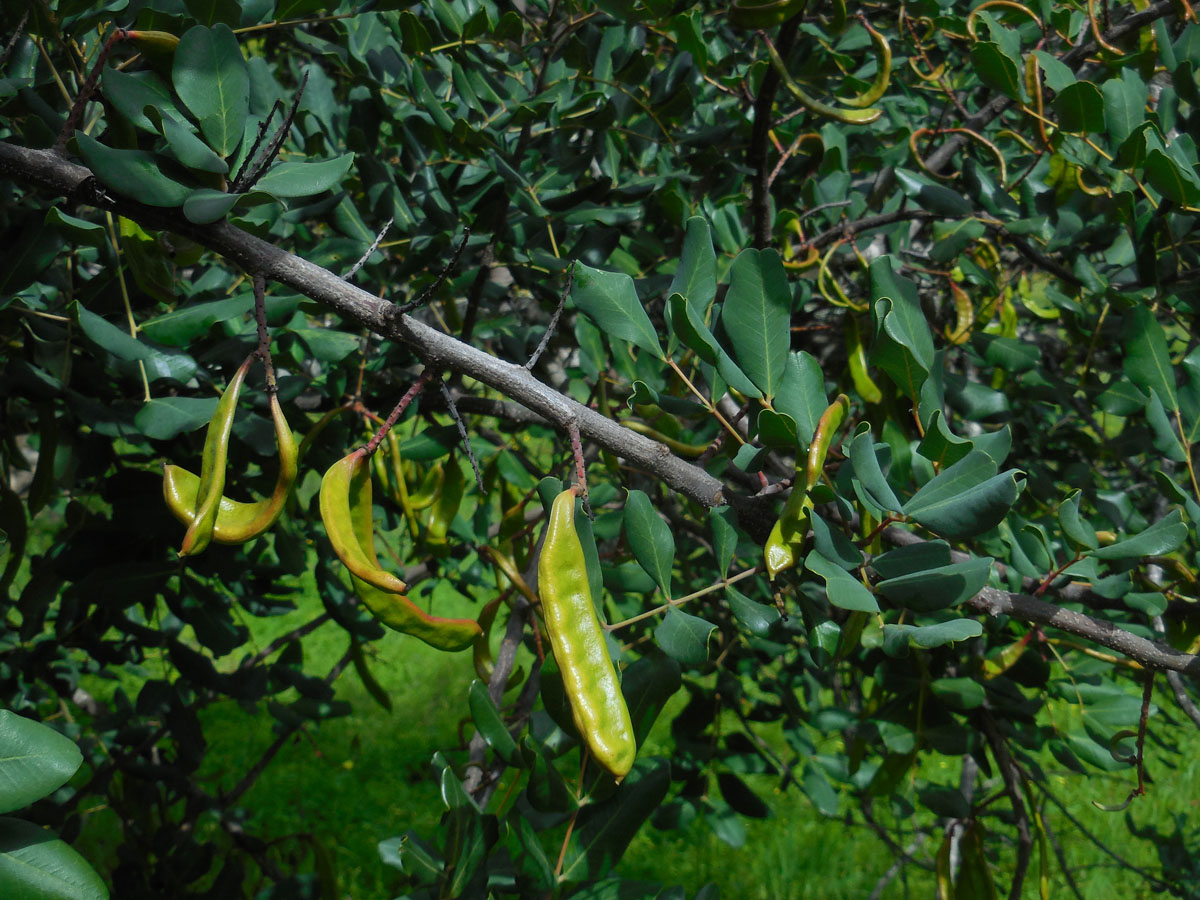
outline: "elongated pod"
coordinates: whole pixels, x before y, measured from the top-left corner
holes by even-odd
[[[574,526],[575,490],[569,489],[560,493],[553,504],[539,563],[539,591],[542,613],[577,728],[596,760],[620,781],[630,772],[636,753],[636,743],[631,721],[592,600],[583,550]]]

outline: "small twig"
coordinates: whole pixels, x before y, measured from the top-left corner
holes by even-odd
[[[221,795],[220,802],[225,808],[234,805],[240,797],[250,789],[279,751],[302,725],[300,722],[287,727],[267,748],[256,762],[230,792]],[[332,685],[353,659],[353,644],[333,667],[324,680],[326,684]]]
[[[979,718],[983,730],[1000,770],[1016,823],[1018,835],[1017,856],[1008,900],[1019,900],[1023,883],[1032,853],[1033,840],[1029,825],[1029,815],[1022,797],[1022,774],[997,726],[990,713],[985,710]]]
[[[232,188],[235,193],[239,192],[239,188],[247,171],[254,159],[266,135],[267,130],[276,113],[283,110],[282,100],[276,99],[266,117],[259,124],[256,136],[253,142],[232,182]]]
[[[447,386],[443,380],[439,379],[438,384],[451,416],[458,430],[462,444],[473,469],[477,485],[481,494],[487,493],[483,483],[480,469],[476,458],[471,447],[468,433],[464,421],[457,408],[453,398]]]
[[[3,69],[14,48],[16,43],[23,34],[29,15],[29,9],[27,8],[21,18],[16,27],[14,32],[0,54],[0,69]]]
[[[298,89],[296,95],[283,120],[272,139],[261,151],[250,170],[246,173],[244,164],[232,187],[232,193],[241,193],[247,191],[259,180],[274,161],[290,130],[308,81],[308,71],[306,70]],[[265,128],[266,121],[258,134],[260,139]],[[275,106],[266,120],[269,121],[273,117]],[[248,160],[254,153],[247,153]]]
[[[916,853],[924,843],[928,835],[924,832],[918,832],[903,853],[897,857],[889,868],[878,881],[867,900],[879,900],[887,886],[900,872],[907,863],[912,860]]]
[[[432,371],[426,368],[395,406],[387,418],[368,442],[364,448],[368,456],[373,454],[399,418],[410,404],[421,392],[433,376]]]
[[[549,322],[546,331],[534,352],[525,365],[526,369],[531,371],[546,348],[557,327],[558,322],[565,305],[565,301],[571,290],[573,283],[575,267],[571,266],[568,272],[568,278],[566,286],[560,296],[558,305]]]
[[[852,204],[852,200],[842,200],[840,201],[834,201],[820,204],[805,211],[800,214],[797,221],[802,221],[807,218],[820,212],[833,208],[847,207]]]
[[[332,618],[328,612],[323,612],[312,620],[275,639],[264,648],[252,656],[247,658],[238,666],[242,669],[249,668],[266,659],[280,649],[314,631]]]
[[[1149,710],[1152,699],[1155,669],[1147,669],[1145,675],[1145,681],[1137,735],[1136,755],[1137,781],[1136,796],[1145,796],[1145,778],[1144,747]]]
[[[1037,781],[1031,782],[1054,804],[1069,822],[1077,828],[1084,837],[1123,868],[1130,870],[1152,885],[1154,890],[1165,890],[1169,888],[1168,884],[1155,876],[1148,870],[1131,863],[1108,846],[1089,830],[1074,816],[1070,813],[1065,804],[1050,791],[1046,784]]]
[[[95,90],[99,78],[115,43],[125,38],[126,34],[125,29],[117,29],[104,41],[98,53],[96,60],[89,74],[81,86],[67,118],[55,142],[53,150],[61,155],[80,122],[85,108]]]
[[[383,226],[370,246],[366,251],[347,273],[342,276],[344,280],[351,281],[353,277],[366,263],[379,246],[394,221],[394,217],[390,217]]]
[[[397,306],[396,314],[406,314],[426,304],[445,281],[450,273],[456,266],[460,256],[468,241],[471,233],[469,228],[465,227],[463,237],[452,257],[434,282],[417,296],[413,301]]]

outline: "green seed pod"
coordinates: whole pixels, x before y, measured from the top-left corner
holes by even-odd
[[[575,490],[569,489],[560,493],[553,504],[538,567],[541,608],[555,658],[559,667],[576,726],[596,760],[620,781],[629,773],[636,755],[636,743],[631,721],[592,600],[583,550],[574,525]]]

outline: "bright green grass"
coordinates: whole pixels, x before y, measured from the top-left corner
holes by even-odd
[[[342,895],[359,900],[387,900],[399,894],[400,874],[379,862],[377,842],[410,830],[430,836],[444,808],[428,765],[435,750],[458,746],[474,730],[466,718],[466,692],[474,675],[469,654],[443,654],[393,632],[375,644],[369,667],[393,700],[393,711],[387,713],[369,695],[351,666],[336,683],[337,697],[350,703],[354,712],[291,738],[240,803],[248,811],[247,831],[271,840],[299,834],[311,837],[281,842],[281,851],[302,858],[311,839],[320,842],[332,856]],[[619,871],[627,878],[685,886],[689,898],[711,880],[725,897],[752,900],[865,899],[892,862],[891,853],[870,830],[820,816],[798,791],[774,792],[779,779],[762,776],[750,780],[772,807],[772,818],[746,821],[746,842],[736,849],[721,841],[701,819],[681,831],[659,831],[647,825],[633,841]],[[202,715],[209,746],[200,776],[208,789],[232,787],[273,740],[273,720],[263,709],[253,715],[231,701],[208,707]],[[1107,813],[1093,807],[1091,799],[1110,804],[1122,799],[1133,782],[1132,774],[1083,776],[1052,777],[1057,794],[1088,829],[1134,864],[1157,870],[1155,844],[1129,836],[1124,813]],[[1148,769],[1158,782],[1127,811],[1137,825],[1156,824],[1170,833],[1174,815],[1191,820],[1200,796],[1200,760],[1149,748]],[[1072,865],[1083,898],[1148,898],[1151,892],[1136,876],[1117,867],[1052,808],[1046,813]],[[346,650],[348,637],[331,622],[304,638],[305,670],[323,675]],[[259,647],[319,614],[320,604],[314,597],[289,616],[247,622]],[[910,864],[882,893],[885,900],[933,896],[933,874]],[[103,867],[113,848],[104,838],[116,825],[102,811],[90,819],[79,848]],[[933,779],[941,767],[952,767],[938,781],[954,781],[958,761],[929,756],[918,774]],[[1050,897],[1070,897],[1056,860],[1050,860]],[[674,703],[660,719],[647,752],[666,749],[662,739],[674,710]],[[1036,850],[1022,896],[1037,898],[1038,854]],[[943,840],[940,834],[929,836],[920,857],[928,860]],[[994,862],[1000,872],[1011,872],[1013,852]],[[890,823],[885,803],[878,803],[875,812],[885,824]],[[448,616],[466,612],[439,604]],[[1047,771],[1059,771],[1047,755]]]

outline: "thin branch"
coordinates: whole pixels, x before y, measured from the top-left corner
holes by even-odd
[[[1054,795],[1044,783],[1038,782],[1031,782],[1053,803],[1070,823],[1074,826],[1095,846],[1121,866],[1133,872],[1152,885],[1154,889],[1159,891],[1169,889],[1170,885],[1155,876],[1148,870],[1131,863],[1103,842],[1076,818],[1070,812],[1062,801]]]
[[[567,283],[560,296],[558,305],[547,326],[546,331],[534,352],[526,363],[525,368],[531,371],[546,348],[557,327],[558,322],[565,305],[565,301],[570,292],[573,285],[575,267],[571,266],[568,271],[568,278]]]
[[[289,133],[308,81],[308,71],[306,70],[293,101],[271,141],[264,147],[248,172],[244,163],[232,186],[232,193],[241,193],[253,187],[273,163]],[[257,141],[261,141],[266,125],[273,115],[276,107],[273,107],[267,119],[260,128]],[[246,155],[248,161],[253,155],[252,151]]]
[[[472,467],[480,494],[486,494],[481,472],[477,460],[471,447],[469,437],[465,423],[445,382],[439,379],[438,383],[441,393],[459,433],[461,442]]]
[[[753,245],[759,248],[768,247],[771,242],[770,189],[767,155],[771,125],[771,110],[781,82],[779,74],[772,66],[765,71],[753,107],[753,125],[746,156],[747,163],[752,172],[751,214],[753,225]],[[781,57],[786,57],[794,46],[802,16],[797,14],[782,24],[775,41],[776,47]]]
[[[1032,853],[1033,840],[1029,825],[1029,814],[1022,796],[1022,775],[990,713],[985,710],[978,718],[1001,773],[1016,822],[1018,835],[1017,858],[1008,900],[1019,900],[1023,883]]]
[[[343,279],[347,281],[351,281],[356,273],[362,268],[377,249],[390,228],[394,222],[394,217],[389,217],[387,221],[379,231],[371,245],[355,264],[351,268],[348,272],[343,275]]]
[[[366,453],[369,455],[373,454],[406,409],[416,398],[433,377],[432,370],[426,368],[396,404],[387,418],[365,446]]]
[[[396,314],[406,314],[425,305],[446,280],[449,274],[456,266],[460,256],[468,241],[471,233],[469,228],[464,228],[464,233],[461,241],[450,260],[432,284],[423,291],[414,300],[396,307]]]

